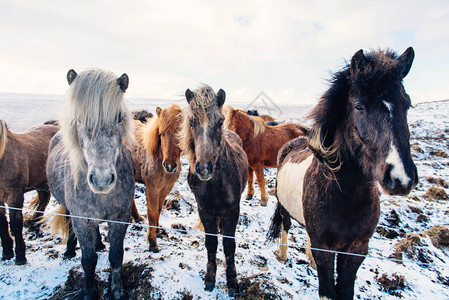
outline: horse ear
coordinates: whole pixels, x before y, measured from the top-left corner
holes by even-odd
[[[67,80],[69,85],[73,82],[78,75],[73,69],[70,69],[67,74]]]
[[[121,75],[117,80],[118,85],[119,85],[121,90],[125,93],[128,87],[129,83],[129,78],[127,74],[125,73]]]
[[[350,69],[350,73],[352,74],[356,73],[357,70],[361,68],[365,59],[364,52],[363,54],[363,49],[361,49],[355,53],[352,58],[351,61]]]
[[[220,89],[217,94],[216,99],[217,97],[217,103],[219,107],[222,107],[225,101],[226,95],[225,91],[221,89]]]
[[[159,107],[156,108],[156,113],[158,117],[159,117],[162,111],[163,110]]]
[[[190,103],[190,102],[194,97],[195,96],[193,92],[189,89],[188,88],[185,92],[185,96],[187,100],[188,103]]]
[[[400,70],[401,68],[401,75],[403,79],[409,72],[413,62],[415,54],[414,51],[415,50],[411,47],[410,47],[406,49],[406,51],[398,58],[399,66]]]

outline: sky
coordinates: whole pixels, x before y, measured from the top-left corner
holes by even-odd
[[[448,1],[264,1],[103,1],[99,0],[57,1],[45,0],[23,1],[0,0],[0,92],[51,94],[64,94],[67,89],[66,72],[72,68],[79,72],[92,68],[108,69],[119,75],[126,72],[131,80],[126,96],[136,98],[179,99],[187,88],[195,88],[202,83],[207,83],[217,90],[222,87],[233,102],[251,102],[262,90],[276,103],[313,104],[327,88],[327,79],[359,50],[391,48],[401,54],[411,45],[417,54],[410,73],[404,80],[405,89],[415,103],[449,98],[449,5]]]

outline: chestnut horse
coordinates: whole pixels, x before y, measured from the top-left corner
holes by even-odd
[[[335,74],[330,87],[310,114],[313,124],[309,137],[292,140],[279,151],[279,164],[276,184],[278,203],[269,232],[269,239],[277,238],[282,228],[281,247],[277,258],[286,261],[287,232],[290,226],[290,216],[305,226],[311,247],[364,255],[368,254],[368,243],[377,225],[380,209],[378,188],[389,195],[406,195],[416,186],[418,179],[417,169],[411,158],[409,139],[410,135],[407,123],[407,111],[412,102],[403,87],[402,80],[409,73],[414,57],[414,50],[410,47],[399,57],[391,50],[365,53],[361,50],[355,53],[349,65]],[[320,299],[353,299],[356,272],[365,257],[313,250],[307,256],[315,261],[318,273]],[[335,257],[337,277],[335,285],[334,274]]]
[[[243,143],[243,148],[247,155],[249,164],[248,175],[248,187],[246,199],[252,199],[254,194],[253,178],[253,172],[256,173],[257,180],[261,193],[260,205],[267,206],[268,196],[265,186],[266,182],[264,176],[264,167],[268,167],[273,168],[277,167],[277,155],[279,150],[285,143],[294,138],[307,134],[307,130],[303,125],[292,123],[286,123],[274,126],[267,125],[264,120],[256,116],[250,116],[242,110],[234,109],[227,105],[224,110],[226,118],[225,127],[237,133],[240,137]]]
[[[184,112],[184,123],[182,129],[182,142],[183,148],[189,160],[190,167],[187,179],[198,205],[198,212],[206,233],[205,242],[208,256],[207,269],[205,276],[205,289],[209,291],[214,290],[217,266],[216,256],[218,241],[216,234],[219,228],[223,235],[234,237],[239,216],[241,195],[245,187],[248,167],[247,159],[239,138],[236,134],[223,127],[224,117],[221,109],[225,100],[225,92],[220,89],[217,94],[208,85],[204,85],[193,91],[187,89],[185,95],[189,105]],[[226,262],[226,272],[228,292],[232,295],[239,290],[235,265],[235,239],[223,237],[223,246]]]
[[[156,228],[150,226],[159,226],[159,219],[166,196],[169,194],[180,175],[181,167],[180,159],[181,151],[178,140],[179,131],[182,123],[181,110],[179,106],[175,104],[163,110],[159,106],[156,110],[157,116],[149,119],[147,124],[143,124],[139,121],[135,121],[135,134],[137,142],[132,147],[132,153],[134,164],[136,171],[136,181],[145,184],[149,227],[147,233],[147,240],[149,244],[149,251],[158,252],[158,245],[156,239]],[[136,213],[133,211],[134,219]]]
[[[29,129],[23,133],[14,133],[8,130],[6,123],[0,119],[0,205],[7,205],[14,208],[23,208],[24,198],[24,193],[33,190],[37,190],[39,200],[35,201],[36,206],[32,208],[40,211],[44,211],[49,201],[50,196],[45,169],[48,153],[48,147],[51,139],[59,129],[57,126],[49,125],[43,125]],[[16,256],[15,263],[21,265],[26,263],[25,250],[25,244],[22,233],[23,223],[23,216],[22,211],[10,209],[10,227],[15,239],[15,252]],[[9,232],[5,209],[0,207],[0,233],[3,249],[2,261],[14,258],[13,241]],[[30,221],[30,229],[34,230],[38,230],[38,222],[43,218],[41,214],[35,213]]]

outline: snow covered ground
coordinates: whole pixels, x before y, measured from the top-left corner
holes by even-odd
[[[437,225],[449,225],[449,202],[441,191],[448,193],[449,171],[448,145],[449,129],[449,102],[421,103],[409,111],[412,151],[421,181],[408,197],[381,196],[382,213],[378,228],[370,242],[369,256],[358,271],[354,295],[359,299],[449,299],[449,245],[437,248],[427,236],[421,236],[417,245],[411,251],[403,253],[403,265],[388,259],[395,258],[396,244],[409,234],[423,232]],[[145,237],[146,229],[136,224],[130,225],[125,241],[125,280],[128,285],[127,289],[132,299],[228,299],[223,252],[220,240],[218,254],[217,284],[213,292],[205,292],[203,286],[207,255],[204,245],[204,235],[194,229],[198,219],[196,203],[186,181],[187,160],[183,158],[183,172],[168,198],[171,208],[162,210],[160,225],[167,229],[159,240],[160,253],[148,252]],[[316,271],[308,265],[305,253],[298,247],[306,246],[305,230],[294,221],[290,233],[289,244],[297,247],[290,247],[288,251],[289,260],[285,265],[278,262],[273,253],[279,247],[275,244],[265,244],[265,237],[277,199],[270,195],[267,208],[258,205],[260,194],[256,183],[256,195],[254,200],[246,200],[243,193],[241,203],[241,215],[237,230],[236,266],[242,290],[241,298],[264,299],[316,299],[318,284]],[[69,260],[61,259],[66,246],[59,243],[61,239],[52,237],[46,231],[38,238],[24,228],[28,263],[24,266],[15,266],[13,260],[0,262],[0,299],[72,299],[76,294],[74,290],[82,277],[81,253],[78,248],[76,258]],[[4,118],[13,130],[23,130],[24,120],[32,121],[19,114],[27,111],[26,105],[19,111],[13,113],[2,105],[0,109],[0,118]],[[108,252],[99,252],[97,271],[100,286],[107,282],[109,273]],[[300,120],[310,107],[281,105],[284,119]],[[45,117],[39,116],[39,123],[56,115],[44,108],[60,100],[54,98],[51,104],[31,96],[35,102],[32,109],[34,114],[45,111]],[[153,112],[155,106],[167,107],[169,102],[131,102],[132,109],[145,108]],[[142,186],[137,187],[135,197],[141,215],[146,216],[146,205]],[[266,169],[265,173],[269,188],[274,186],[275,169]],[[441,189],[436,199],[426,198],[430,187]],[[53,198],[46,212],[52,212],[57,205]],[[34,195],[34,191],[25,195],[27,203]],[[104,237],[108,226],[104,223],[101,228]],[[187,233],[171,230],[175,229],[186,229]],[[0,95],[0,101],[6,99],[4,95]],[[421,266],[424,261],[430,265]]]

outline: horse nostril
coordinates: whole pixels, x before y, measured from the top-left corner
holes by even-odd
[[[114,182],[115,178],[115,175],[113,174],[111,174],[111,177],[109,182],[108,185],[110,185]]]
[[[95,175],[91,174],[89,176],[89,182],[93,185],[95,186],[96,185],[94,180],[94,176]]]
[[[164,162],[163,160],[162,164],[165,169],[166,167],[165,160]]]
[[[391,177],[392,166],[390,165],[389,164],[384,174],[383,182],[388,188],[393,189],[395,185],[394,181]]]
[[[213,167],[212,162],[208,162],[207,167],[208,174],[211,174],[213,170]]]
[[[176,170],[177,166],[177,163],[174,163],[173,168],[172,170]]]

